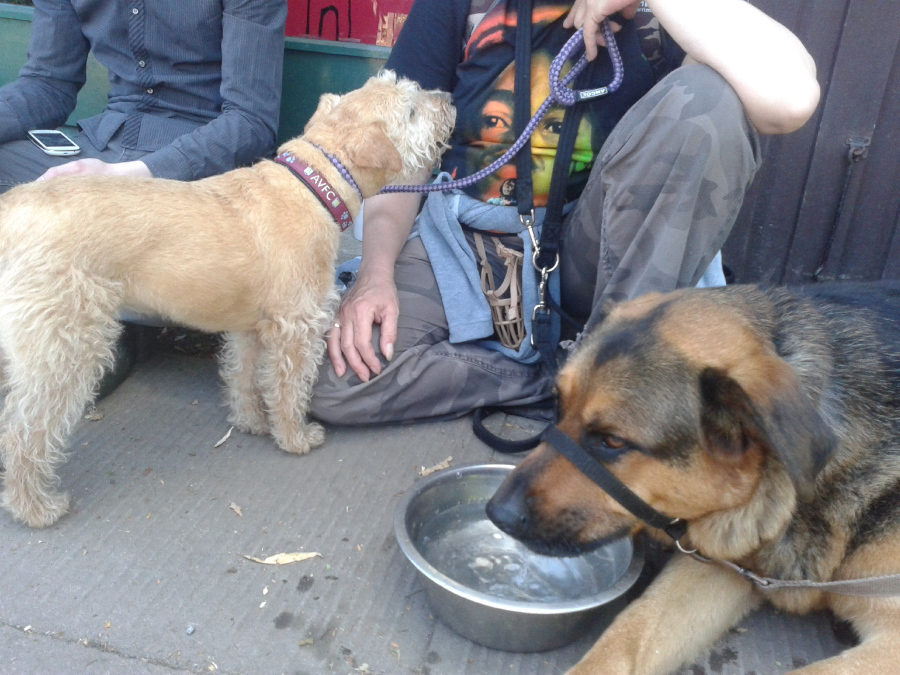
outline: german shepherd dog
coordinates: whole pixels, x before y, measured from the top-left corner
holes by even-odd
[[[735,562],[758,575],[785,580],[834,581],[900,573],[900,299],[900,283],[820,285],[794,289],[744,286],[654,294],[613,306],[602,324],[585,340],[558,376],[559,427],[654,509],[688,523],[682,543],[709,557]],[[827,608],[854,626],[861,643],[841,654],[794,671],[806,675],[870,675],[900,672],[900,597],[860,597],[816,589],[763,591],[730,569],[677,553],[643,594],[620,615],[568,675],[662,675],[693,661],[750,611],[766,600],[781,610],[798,613]],[[641,522],[545,442],[529,455],[498,489],[487,509],[496,525],[540,553],[574,555],[641,528]],[[668,539],[660,530],[646,528],[651,536]]]

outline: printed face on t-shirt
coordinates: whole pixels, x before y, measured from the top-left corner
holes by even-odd
[[[457,123],[452,148],[445,157],[442,168],[456,177],[469,176],[494,162],[516,142],[514,118],[515,44],[517,5],[516,0],[498,0],[488,11],[473,0],[470,22],[471,33],[465,43],[462,62],[457,70],[460,85],[454,93],[457,110]],[[648,29],[640,20],[652,21],[652,15],[640,16],[624,28],[616,37],[628,70],[622,89],[607,100],[599,99],[587,105],[580,122],[569,170],[572,183],[585,181],[598,151],[609,132],[628,107],[652,86],[654,75],[644,45],[660,45],[658,27]],[[535,113],[550,94],[549,73],[552,61],[573,32],[562,25],[572,3],[533,1],[531,80],[531,116]],[[537,125],[529,143],[532,155],[534,205],[541,206],[546,204],[565,107],[555,103]],[[491,203],[515,204],[516,165],[513,159],[466,191],[473,196]],[[604,49],[579,78],[582,87],[602,86],[610,82],[612,66]],[[563,64],[563,76],[574,66],[574,59]]]

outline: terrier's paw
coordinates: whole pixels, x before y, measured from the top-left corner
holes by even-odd
[[[306,454],[313,448],[317,447],[323,443],[325,439],[325,431],[321,424],[310,422],[305,424],[300,433],[291,439],[277,439],[280,447],[285,451],[294,454]]]
[[[325,432],[324,427],[320,424],[311,422],[306,425],[306,435],[311,449],[319,446],[325,441]]]
[[[0,496],[0,506],[11,512],[15,519],[34,528],[43,528],[52,525],[63,515],[68,512],[69,500],[67,494],[53,493],[33,495],[24,495],[21,490],[13,490],[8,487]]]

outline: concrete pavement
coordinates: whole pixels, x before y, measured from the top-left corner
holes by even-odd
[[[392,529],[393,512],[402,494],[419,479],[419,471],[453,456],[452,465],[511,461],[492,452],[472,435],[469,419],[396,427],[329,428],[325,445],[302,458],[278,451],[271,439],[229,432],[214,360],[159,352],[144,363],[75,430],[70,460],[60,469],[61,488],[71,495],[73,511],[47,530],[29,530],[0,511],[0,675],[161,675],[179,673],[212,673],[258,675],[392,674],[403,675],[560,675],[590,647],[596,633],[562,649],[540,654],[514,654],[482,648],[456,635],[432,615],[415,572],[398,547]],[[776,675],[839,650],[826,615],[797,618],[761,611],[748,619],[685,675]],[[298,551],[320,553],[310,560],[277,567],[258,564],[246,558]]]

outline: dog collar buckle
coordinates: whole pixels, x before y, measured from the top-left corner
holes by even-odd
[[[321,173],[308,164],[291,153],[285,152],[276,157],[274,161],[286,167],[312,191],[329,212],[342,231],[346,230],[352,225],[353,219],[346,205],[339,195],[336,189],[323,177]]]

